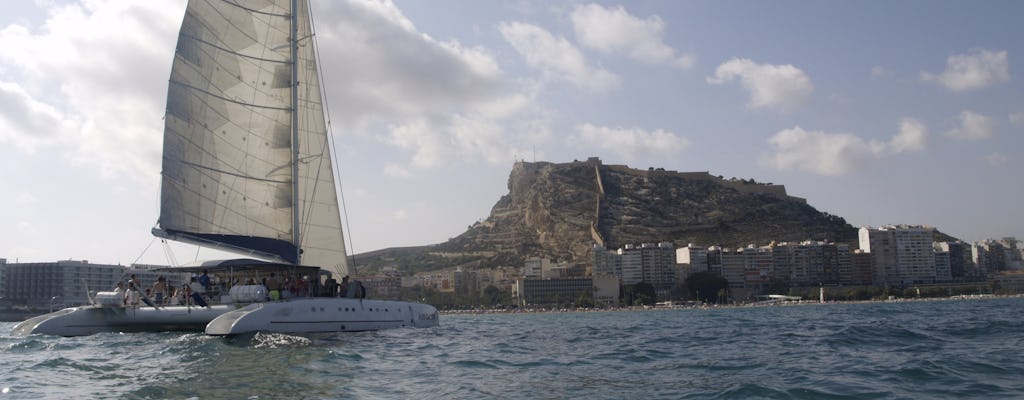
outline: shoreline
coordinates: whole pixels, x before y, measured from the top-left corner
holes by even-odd
[[[981,295],[961,295],[946,297],[912,298],[902,298],[871,300],[838,300],[821,302],[816,300],[765,302],[738,304],[669,305],[665,306],[638,306],[595,308],[548,308],[544,307],[504,309],[439,310],[439,315],[475,315],[508,314],[568,313],[605,312],[646,311],[732,309],[758,307],[782,307],[826,305],[890,303],[971,300],[981,300],[1015,298],[1022,298],[1024,294],[1001,295],[991,294],[983,294]]]

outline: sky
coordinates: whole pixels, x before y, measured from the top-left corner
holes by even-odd
[[[1024,40],[1024,1],[630,1],[378,1],[312,0],[312,4],[347,220],[347,237],[354,252],[442,243],[488,215],[495,202],[508,191],[507,177],[515,160],[564,162],[599,156],[605,163],[693,171],[780,184],[821,211],[841,216],[855,226],[928,225],[966,241],[1013,236],[1024,239],[1024,153]],[[0,258],[21,262],[73,259],[93,262],[176,264],[220,255],[209,250],[155,241],[150,233],[159,215],[160,155],[168,77],[185,4],[184,0],[6,0],[0,20]]]

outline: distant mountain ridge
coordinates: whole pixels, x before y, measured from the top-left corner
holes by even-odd
[[[605,165],[597,158],[567,163],[515,162],[508,180],[509,192],[498,200],[487,218],[470,226],[466,232],[446,242],[428,246],[382,250],[357,256],[357,264],[370,267],[395,266],[404,271],[430,270],[459,265],[470,267],[519,266],[529,257],[543,257],[578,264],[588,264],[594,243],[612,249],[625,245],[653,242],[673,242],[677,247],[692,243],[700,245],[744,246],[748,244],[764,245],[772,241],[822,240],[854,244],[857,240],[857,230],[841,217],[818,211],[801,198],[789,196],[784,186],[711,176],[708,172],[679,172],[656,169],[641,170],[622,165]]]

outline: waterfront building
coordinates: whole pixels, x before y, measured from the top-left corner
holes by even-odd
[[[970,273],[968,276],[982,278],[988,275],[989,269],[989,259],[986,248],[978,243],[975,243],[970,246],[971,252],[971,261],[975,268]]]
[[[618,249],[618,254],[621,266],[621,273],[620,277],[623,285],[633,285],[643,281],[643,264],[642,253],[638,251],[634,245],[627,245],[622,248]]]
[[[935,258],[935,283],[946,283],[952,281],[951,272],[951,257],[950,252],[935,248],[933,253]]]
[[[92,264],[87,261],[64,260],[53,262],[19,263],[3,263],[3,275],[4,297],[13,304],[39,308],[51,308],[89,304],[89,297],[99,291],[111,290],[118,281],[126,281],[134,273],[144,288],[152,287],[158,276],[165,276],[172,287],[186,282],[187,275],[161,273],[148,269],[137,269],[118,265]]]
[[[934,283],[936,278],[935,259],[932,243],[934,228],[919,226],[900,225],[876,228],[864,227],[860,228],[859,235],[860,249],[873,255],[876,270],[875,279],[875,285],[899,286]]]
[[[841,283],[845,285],[871,285],[873,281],[873,273],[874,269],[873,262],[873,255],[857,248],[851,255],[851,274],[846,277],[841,277]]]
[[[546,268],[550,268],[550,260],[546,258],[534,257],[525,259],[521,276],[528,278],[540,278],[543,276],[543,272]]]
[[[731,251],[730,249],[722,249],[720,254],[721,266],[721,276],[727,280],[730,288],[743,288],[745,280],[745,272],[747,264],[746,258],[742,250]]]
[[[986,272],[991,273],[1007,270],[1007,249],[1002,243],[991,239],[979,242],[976,244],[985,250],[982,254],[983,254],[985,258],[984,262],[986,265]]]
[[[707,254],[706,252],[707,260],[708,272],[717,274],[721,276],[723,275],[722,266],[722,259],[723,249],[718,246],[711,246],[707,248]]]
[[[681,281],[691,274],[701,272],[708,272],[708,267],[707,248],[695,246],[691,243],[684,247],[676,248],[676,259],[678,276],[676,281]]]
[[[951,280],[958,281],[963,281],[968,276],[970,271],[974,268],[969,244],[961,242],[935,242],[934,247],[935,251],[940,251],[949,253],[949,267]]]
[[[371,276],[356,277],[366,289],[367,295],[369,297],[380,299],[387,299],[396,300],[400,298],[403,279],[401,275],[396,272],[385,272],[377,275]]]
[[[669,242],[662,242],[657,244],[649,243],[642,244],[639,249],[641,254],[642,266],[642,281],[650,284],[655,288],[659,299],[667,298],[676,281],[676,270],[675,266],[676,262],[674,245]]]
[[[590,278],[528,279],[517,279],[514,293],[520,306],[544,306],[548,305],[563,306],[569,306],[577,304],[585,300],[594,300],[594,280]],[[608,296],[602,292],[603,297]]]
[[[607,250],[601,245],[595,244],[592,249],[591,255],[592,267],[592,276],[596,277],[601,276],[607,276],[622,277],[622,270],[621,259],[616,251],[611,251]]]
[[[593,298],[595,305],[609,307],[616,307],[620,305],[621,289],[621,283],[618,277],[612,276],[596,276],[592,278],[593,288]]]
[[[805,241],[800,243],[774,243],[770,246],[775,270],[775,279],[796,286],[814,286],[822,284],[838,284],[844,281],[852,281],[853,267],[852,255],[848,245],[813,241]]]

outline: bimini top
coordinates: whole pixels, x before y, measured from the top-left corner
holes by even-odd
[[[330,272],[321,270],[319,267],[305,266],[251,259],[239,258],[241,259],[213,260],[205,261],[187,264],[179,267],[174,267],[160,268],[155,270],[162,272],[175,273],[190,273],[197,274],[205,271],[214,273],[226,271],[239,272],[272,272],[277,271],[297,273],[301,275],[316,276],[318,273],[330,275]]]

